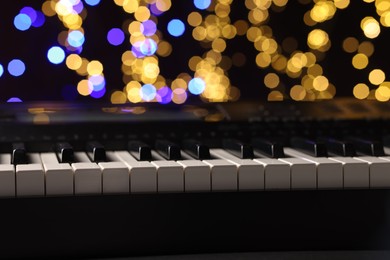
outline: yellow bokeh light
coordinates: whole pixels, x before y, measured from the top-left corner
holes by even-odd
[[[305,88],[300,85],[296,85],[292,87],[290,91],[290,95],[293,100],[300,101],[305,99],[306,95],[307,92],[306,92]]]
[[[56,15],[55,6],[55,2],[53,1],[47,0],[49,1],[45,1],[42,5],[42,11],[46,16],[50,17]]]
[[[279,85],[280,81],[280,80],[278,75],[274,73],[268,73],[264,78],[264,82],[265,86],[272,89],[273,88],[275,88]]]
[[[271,91],[268,95],[267,100],[270,101],[283,101],[284,99],[283,95],[280,91],[275,90]]]
[[[271,63],[271,57],[268,53],[262,52],[260,53],[256,56],[256,63],[259,67],[263,68],[268,67]]]
[[[329,84],[329,83],[328,79],[324,76],[318,76],[314,78],[313,83],[313,87],[318,91],[324,91],[328,88]]]
[[[310,48],[315,49],[319,49],[323,47],[328,44],[329,40],[329,38],[328,34],[324,31],[320,29],[316,29],[312,31],[311,31],[308,36],[307,42]]]
[[[87,96],[91,94],[93,90],[93,84],[88,80],[82,80],[78,83],[77,87],[78,93],[83,96]]]
[[[370,90],[368,86],[367,85],[363,83],[360,83],[356,85],[355,86],[353,89],[353,94],[356,98],[361,99],[366,99],[368,96],[370,92]]]
[[[369,61],[367,56],[364,54],[358,53],[353,57],[352,62],[353,67],[360,70],[366,68],[367,66]]]
[[[373,69],[369,74],[369,79],[370,83],[374,85],[378,85],[382,84],[385,80],[385,74],[382,70],[378,69]]]
[[[99,75],[103,73],[103,67],[102,63],[96,60],[92,60],[94,61],[89,62],[87,66],[87,71],[89,75]]]
[[[111,103],[114,104],[122,104],[126,103],[127,99],[127,98],[126,94],[121,91],[116,91],[111,94]]]
[[[367,38],[373,39],[379,36],[380,32],[381,32],[379,23],[372,17],[365,17],[361,22],[361,28]]]
[[[202,22],[202,17],[200,13],[198,12],[193,12],[189,14],[187,18],[187,22],[190,23],[188,24],[194,27],[199,26]]]
[[[350,0],[334,0],[334,2],[335,6],[339,9],[344,9],[348,7],[350,3]]]
[[[76,70],[80,68],[82,64],[82,59],[79,55],[75,54],[70,54],[66,59],[66,64],[68,68],[72,70]]]
[[[359,46],[359,41],[354,37],[347,37],[343,42],[343,50],[348,53],[353,53],[357,51]]]
[[[171,4],[171,0],[156,0],[156,6],[159,11],[164,12],[168,11],[171,7],[172,3]]]
[[[150,15],[150,10],[145,6],[140,6],[136,11],[134,15],[135,19],[142,22],[147,20],[149,19],[151,14]]]

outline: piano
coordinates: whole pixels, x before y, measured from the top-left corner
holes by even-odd
[[[180,111],[166,107],[115,105],[102,109],[93,105],[80,107],[45,103],[44,108],[22,103],[12,111],[12,119],[3,112],[1,128],[2,137],[0,175],[3,236],[2,257],[91,257],[166,254],[288,250],[354,250],[388,249],[389,223],[388,218],[390,177],[389,173],[390,159],[387,126],[388,122],[387,103],[360,102],[353,99],[341,99],[315,103],[291,103],[288,110],[280,110],[280,103],[266,103],[226,104],[183,107]],[[73,115],[76,111],[83,111],[91,117],[78,123]],[[47,121],[32,124],[38,115],[47,115]],[[343,138],[352,136],[357,140]]]
[[[357,250],[390,250],[390,93],[388,54],[389,1],[274,0],[270,1],[180,0],[67,0],[27,1],[8,1],[0,18],[0,222],[0,259],[38,258],[43,259],[64,258],[69,259],[190,254],[277,251]]]

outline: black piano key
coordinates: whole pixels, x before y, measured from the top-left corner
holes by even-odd
[[[327,157],[328,155],[326,147],[324,143],[301,137],[292,137],[290,141],[290,145],[294,148],[299,150],[311,156],[316,157]]]
[[[102,162],[106,160],[106,154],[104,146],[100,143],[96,141],[89,141],[91,142],[87,142],[86,148],[87,154],[92,162]]]
[[[150,146],[140,141],[129,141],[128,146],[128,150],[137,160],[142,161],[151,161],[152,159],[151,150]]]
[[[211,159],[210,154],[209,147],[201,142],[197,140],[193,139],[186,139],[188,140],[184,140],[182,144],[183,149],[193,157],[199,160]]]
[[[325,143],[328,152],[335,155],[340,156],[347,157],[351,157],[356,156],[356,152],[353,143],[346,141],[336,139],[332,138],[321,138],[320,140]]]
[[[224,139],[222,142],[223,148],[232,154],[236,156],[241,159],[252,159],[254,156],[253,148],[251,145],[244,143],[239,140],[233,139]]]
[[[69,143],[65,142],[60,142],[55,144],[55,152],[60,163],[70,163],[74,162],[74,153],[73,148]]]
[[[358,153],[371,156],[385,156],[384,149],[382,142],[376,140],[372,140],[368,138],[352,137],[346,137],[345,139],[353,143],[357,153]]]
[[[274,158],[281,158],[285,157],[283,146],[280,142],[275,141],[263,138],[256,138],[252,139],[251,143],[255,150],[259,150],[261,152],[260,153],[264,154],[269,157]]]
[[[176,144],[170,141],[166,140],[157,140],[155,144],[155,147],[158,153],[168,160],[180,160],[181,158],[181,154],[180,147]]]
[[[27,164],[28,162],[28,160],[24,143],[13,143],[12,145],[11,160],[11,164],[17,165],[18,164]]]

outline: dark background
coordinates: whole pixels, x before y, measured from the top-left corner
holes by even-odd
[[[41,9],[42,1],[8,1],[6,6],[2,7],[0,18],[0,61],[5,71],[0,80],[0,102],[4,102],[12,97],[20,97],[23,101],[48,100],[63,100],[62,88],[66,85],[75,86],[83,77],[68,69],[64,62],[58,65],[50,64],[46,57],[47,50],[54,45],[58,45],[57,38],[58,34],[65,29],[57,17],[47,17],[43,27],[30,29],[23,32],[16,30],[12,21],[22,7],[30,6],[36,9]],[[367,40],[360,28],[360,22],[366,15],[378,18],[374,4],[368,4],[361,1],[352,1],[347,9],[337,11],[333,19],[312,27],[303,24],[303,14],[312,7],[313,3],[301,4],[296,1],[289,1],[283,11],[276,11],[271,8],[268,24],[272,27],[275,38],[280,44],[285,37],[294,37],[299,41],[298,50],[305,52],[309,50],[306,43],[307,35],[313,28],[320,28],[328,32],[333,45],[320,64],[324,69],[324,75],[336,86],[337,92],[336,97],[351,96],[354,85],[361,82],[368,83],[368,74],[372,69],[381,68],[387,75],[390,71],[388,47],[390,43],[389,36],[390,30],[382,26],[380,36],[372,41],[375,46],[375,51],[367,68],[361,71],[354,69],[351,64],[353,54],[342,51],[342,41],[351,35],[361,41]],[[97,59],[103,63],[107,87],[106,95],[102,99],[108,101],[113,90],[122,90],[124,85],[120,68],[122,52],[130,49],[127,36],[125,43],[117,47],[109,45],[106,39],[107,31],[113,27],[121,27],[126,19],[133,19],[132,15],[127,14],[112,1],[104,0],[97,7],[86,6],[88,14],[84,24],[86,41],[81,56],[90,60]],[[175,79],[182,71],[194,75],[188,68],[188,59],[195,55],[201,55],[206,51],[191,37],[192,29],[186,21],[189,13],[196,10],[192,0],[173,0],[172,9],[158,17],[158,26],[166,40],[172,44],[173,52],[168,58],[159,57],[161,74],[166,78]],[[270,90],[264,86],[263,79],[267,72],[275,72],[271,69],[261,69],[256,66],[255,59],[257,52],[245,36],[237,36],[232,40],[227,41],[228,46],[224,54],[230,56],[237,52],[244,52],[247,61],[244,67],[233,67],[227,72],[233,86],[237,86],[241,91],[241,100],[253,99],[265,101]],[[179,18],[186,22],[186,34],[178,38],[170,37],[166,30],[166,24],[173,18]],[[7,63],[14,58],[19,58],[26,63],[26,73],[20,77],[12,77],[6,70]],[[246,19],[248,12],[243,1],[235,0],[232,5],[230,17],[233,23],[240,19]],[[300,82],[296,79],[291,79],[284,75],[280,75],[288,94],[288,89]],[[79,96],[75,100],[82,102],[93,98]],[[190,96],[188,102],[200,100],[198,96]],[[204,15],[210,13],[206,10],[200,12]]]

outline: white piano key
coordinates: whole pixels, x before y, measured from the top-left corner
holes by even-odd
[[[98,164],[101,169],[102,173],[103,193],[104,194],[125,193],[129,193],[129,171],[126,165],[122,162],[102,162]]]
[[[49,196],[54,195],[52,196],[61,195],[74,195],[73,171],[70,165],[66,163],[59,163],[55,153],[41,153],[40,155],[43,167],[45,173],[46,183],[45,182],[46,188],[46,195]]]
[[[280,161],[290,164],[291,184],[291,189],[317,189],[317,179],[316,166],[314,163],[298,158],[281,158]]]
[[[34,163],[36,164],[21,164],[16,166],[16,196],[45,196],[45,178],[43,169],[41,164]]]
[[[253,160],[259,163],[264,166],[265,190],[287,190],[291,188],[290,171],[290,165],[284,162],[280,161],[276,159],[266,158],[257,158]]]
[[[126,151],[116,151],[115,154],[128,168],[130,173],[130,193],[144,193],[157,192],[157,174],[156,167],[149,162],[141,161],[137,161],[131,154]]]
[[[240,159],[222,149],[213,149],[210,151],[212,155],[225,159],[231,162],[237,166],[238,174],[238,189],[242,191],[247,190],[264,190],[264,165],[250,159]]]
[[[75,195],[90,194],[102,194],[102,175],[100,167],[96,164],[91,162],[79,162],[77,163],[73,163],[71,166],[73,170],[74,174],[74,191]]]
[[[369,164],[370,188],[390,188],[390,159],[386,161],[386,157],[380,157],[382,158],[367,156],[363,156],[361,157],[354,157],[355,159],[360,160]]]
[[[152,161],[151,163],[156,167],[157,171],[157,188],[158,192],[184,192],[184,179],[183,166],[174,161]]]
[[[31,164],[40,164],[42,163],[41,158],[39,153],[28,153],[27,156],[28,162]]]
[[[74,158],[75,162],[91,162],[91,161],[88,156],[85,152],[74,152]]]
[[[4,164],[8,165],[11,164],[11,154],[5,153],[1,153],[0,156],[0,164]]]
[[[202,192],[211,190],[211,182],[210,167],[202,161],[194,160],[184,160],[176,162],[183,167],[184,175],[184,183],[185,187],[184,188],[185,192]]]
[[[343,181],[345,189],[352,188],[369,188],[369,167],[368,163],[348,157],[329,157],[329,159],[339,162],[343,164],[343,175],[344,179]]]
[[[343,189],[343,167],[341,163],[329,159],[324,157],[315,157],[309,156],[299,151],[289,148],[284,148],[285,155],[301,158],[308,161],[312,162],[316,164],[317,172],[317,189]]]
[[[53,152],[49,152],[47,153],[42,153],[40,154],[41,162],[44,164],[59,164],[59,162],[55,153]]]
[[[0,197],[15,197],[15,169],[13,165],[9,164],[0,164]]]
[[[210,166],[211,172],[211,185],[212,191],[237,191],[238,187],[237,168],[234,164],[226,160],[222,159],[212,159],[210,160],[204,160],[203,162]]]

